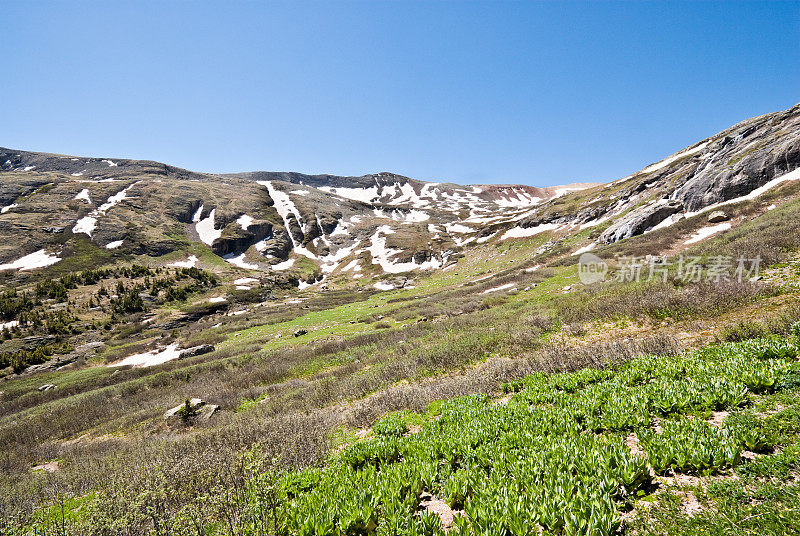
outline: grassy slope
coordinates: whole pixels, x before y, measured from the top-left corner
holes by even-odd
[[[776,296],[764,295],[698,309],[685,317],[654,317],[645,309],[628,307],[653,290],[609,287],[605,293],[594,293],[579,287],[567,293],[561,289],[578,282],[574,265],[555,266],[531,273],[523,270],[544,259],[533,259],[530,253],[547,239],[543,236],[484,245],[452,268],[412,282],[416,287],[374,294],[366,292],[340,296],[307,291],[258,307],[249,304],[250,314],[205,321],[185,334],[190,341],[223,340],[217,352],[186,361],[170,363],[156,368],[113,372],[101,367],[16,379],[3,383],[4,397],[15,405],[0,420],[0,438],[11,454],[2,488],[28,506],[46,482],[25,471],[32,464],[60,459],[63,468],[51,477],[70,495],[83,495],[92,485],[78,482],[102,482],[101,474],[128,474],[141,463],[162,463],[162,449],[179,448],[196,473],[205,474],[209,460],[202,442],[232,443],[222,462],[276,432],[295,411],[326,421],[303,431],[304,440],[289,434],[281,448],[311,449],[300,465],[314,462],[329,448],[332,431],[349,436],[388,410],[412,407],[455,394],[496,390],[498,382],[538,370],[561,370],[628,358],[596,346],[594,359],[569,351],[599,342],[654,333],[707,333],[692,344],[739,335],[724,330],[746,316],[749,324],[760,324],[762,332],[785,330],[796,294],[789,287]],[[184,398],[198,395],[223,406],[220,416],[185,433],[163,428],[159,414]],[[572,321],[561,317],[562,312],[584,303],[603,305]],[[123,351],[149,332],[145,329],[118,339],[115,351]],[[763,232],[789,221],[787,214],[775,210]],[[516,291],[483,293],[506,282],[514,282]],[[711,252],[713,243],[723,242],[726,248],[737,248],[737,242],[726,238],[703,244]],[[48,381],[60,387],[42,394],[35,388]],[[400,397],[406,384],[414,399]],[[309,332],[296,338],[291,335],[300,328]],[[193,251],[200,257],[210,257],[201,248]],[[149,483],[159,489],[171,482]],[[335,299],[345,299],[345,304],[331,306]],[[288,301],[305,298],[302,306]],[[145,459],[135,452],[140,448],[147,453]]]

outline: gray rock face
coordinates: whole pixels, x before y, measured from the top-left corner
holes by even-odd
[[[669,201],[663,200],[634,211],[631,215],[611,226],[601,234],[599,240],[604,243],[611,243],[640,234],[664,221],[667,218],[677,213],[682,211],[683,207],[682,203],[678,201]]]
[[[614,206],[624,210],[654,196],[666,196],[673,204],[651,203],[622,216],[603,233],[600,240],[609,243],[640,234],[672,215],[678,216],[698,211],[717,203],[735,200],[800,167],[800,104],[791,109],[750,119],[670,157],[631,176],[632,185],[622,191]],[[710,214],[709,223],[721,222],[729,219],[728,214],[720,211]]]
[[[272,231],[272,224],[265,221],[255,221],[249,225],[247,229],[243,229],[237,225],[232,225],[228,226],[220,237],[213,242],[212,247],[212,251],[219,256],[235,253],[239,253],[244,251],[254,244],[271,235]]]

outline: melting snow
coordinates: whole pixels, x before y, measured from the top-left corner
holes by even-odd
[[[486,242],[497,234],[497,232],[495,232],[491,234],[483,237],[477,238],[476,242],[479,243],[484,243]]]
[[[180,355],[178,348],[178,343],[174,343],[160,350],[154,350],[143,353],[131,355],[116,363],[108,365],[108,367],[119,367],[123,366],[146,367],[157,365],[172,360],[177,359]]]
[[[698,242],[708,237],[718,233],[722,232],[731,228],[731,222],[724,222],[717,225],[708,226],[700,229],[689,239],[685,241],[685,244],[690,244]]]
[[[384,282],[378,282],[373,285],[376,289],[384,291],[393,290],[396,288],[392,284]]]
[[[223,257],[226,261],[236,266],[246,269],[252,269],[254,270],[260,267],[256,264],[251,263],[246,261],[246,254],[244,253],[237,255],[231,253],[224,256]]]
[[[222,229],[215,229],[215,209],[212,209],[207,217],[196,222],[195,227],[197,233],[201,241],[209,245],[211,245],[216,239],[220,237],[222,233]],[[199,213],[202,209],[202,204],[198,210]]]
[[[11,205],[5,206],[0,209],[0,213],[3,214],[18,206],[18,204],[16,203],[12,203]]]
[[[370,239],[371,245],[367,249],[372,256],[372,263],[380,265],[384,272],[389,273],[400,273],[418,269],[425,270],[439,268],[442,266],[442,261],[438,259],[434,258],[419,264],[412,262],[396,262],[389,258],[403,252],[399,250],[386,247],[386,235],[395,233],[388,225],[383,225],[378,227]]]
[[[106,202],[94,210],[88,215],[78,220],[72,230],[73,234],[84,233],[91,237],[92,233],[96,227],[97,217],[105,214],[108,210],[127,198],[127,193],[137,182],[126,187],[122,190],[108,198]]]
[[[596,247],[597,243],[591,243],[578,249],[572,254],[574,255],[578,255],[592,250]]]
[[[23,168],[23,171],[29,171],[33,170],[36,166],[35,165],[31,165]]]
[[[90,204],[92,204],[89,194],[89,190],[87,189],[82,189],[74,198],[74,199],[79,200],[84,200]]]
[[[104,246],[108,249],[115,249],[119,247],[123,244],[123,240],[119,240],[117,241],[113,241]]]
[[[505,240],[509,238],[520,238],[533,236],[546,231],[555,230],[559,228],[559,224],[549,223],[545,223],[537,226],[526,228],[518,227],[514,227],[508,230],[501,236],[501,240]]]
[[[295,252],[315,260],[317,256],[301,245],[297,244],[290,230],[289,221],[289,216],[292,215],[300,226],[303,227],[302,220],[299,212],[294,204],[286,193],[276,190],[270,181],[257,181],[257,183],[266,187],[274,203],[274,207],[281,217],[284,223],[284,226],[291,241]]]
[[[0,330],[5,329],[9,329],[15,327],[19,325],[19,321],[15,320],[4,323],[0,323]]]
[[[202,203],[195,212],[192,217],[192,222],[196,223],[200,221],[201,219],[202,213],[204,206]]]
[[[241,278],[234,281],[234,284],[239,285],[244,285],[252,283],[258,283],[259,281],[258,279],[249,277],[245,277],[247,278]]]
[[[378,197],[378,186],[374,186],[369,188],[344,188],[320,187],[319,189],[339,196],[344,198],[351,199],[367,203]],[[262,183],[267,181],[258,181]]]
[[[246,214],[242,214],[236,221],[241,227],[244,231],[245,230],[253,223],[254,219],[250,216]]]
[[[48,253],[43,249],[42,249],[30,254],[9,263],[0,264],[0,271],[5,270],[27,270],[49,266],[61,260],[57,255]]]
[[[226,297],[218,296],[216,297],[212,297],[208,299],[208,302],[213,303],[221,303],[227,301]]]
[[[110,168],[111,167],[117,167],[117,163],[114,163],[113,161],[106,159],[101,161],[104,162],[108,164]]]
[[[178,267],[183,268],[190,268],[194,267],[197,263],[199,259],[195,255],[191,255],[186,261],[178,261],[168,264],[168,266]]]
[[[360,271],[361,267],[359,263],[359,259],[354,259],[356,260],[353,260],[349,263],[343,268],[342,267],[342,271]]]
[[[444,225],[448,233],[470,233],[475,232],[475,229],[459,224],[449,224],[449,223]]]
[[[281,271],[286,270],[292,267],[295,261],[295,259],[288,259],[288,260],[272,265],[272,270]]]
[[[491,288],[483,291],[481,294],[485,294],[500,291],[514,287],[516,285],[513,283],[509,283],[507,284],[501,285],[497,287]]]

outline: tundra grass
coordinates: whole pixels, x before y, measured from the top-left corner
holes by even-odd
[[[168,487],[162,497],[148,493],[149,509],[130,504],[123,522],[146,528],[157,520],[171,527],[170,534],[230,534],[377,535],[394,534],[428,536],[445,534],[440,518],[423,510],[422,497],[428,493],[443,501],[455,514],[452,530],[461,535],[527,536],[534,534],[615,534],[624,529],[635,534],[746,534],[757,529],[764,534],[792,534],[798,531],[796,469],[800,464],[797,436],[800,431],[798,341],[776,337],[721,345],[672,357],[644,356],[615,367],[549,375],[539,374],[505,385],[512,397],[498,401],[480,394],[437,403],[424,413],[395,412],[382,417],[365,436],[346,426],[333,432],[334,449],[322,465],[299,471],[258,470],[247,474],[235,493],[216,486],[210,494],[196,495],[191,507],[176,510]],[[91,532],[112,523],[114,514],[133,498],[102,488],[69,523],[71,532]],[[242,463],[263,467],[263,454],[258,448],[245,456]],[[722,422],[706,422],[703,415],[724,409],[731,412]],[[223,523],[233,507],[238,514],[233,526]],[[219,498],[236,501],[220,511]]]

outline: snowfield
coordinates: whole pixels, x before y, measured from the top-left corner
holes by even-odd
[[[685,244],[690,244],[699,242],[710,236],[714,235],[727,230],[731,228],[731,222],[724,222],[719,224],[705,227],[700,229],[689,239],[685,241]]]
[[[143,353],[131,355],[116,363],[106,365],[109,367],[120,367],[124,366],[143,367],[148,367],[164,363],[171,360],[177,359],[180,355],[178,348],[178,343],[174,343],[160,350],[154,350]]]
[[[33,253],[29,254],[9,263],[0,264],[0,271],[9,270],[29,270],[49,266],[56,263],[62,259],[55,254],[47,253],[43,248]]]

